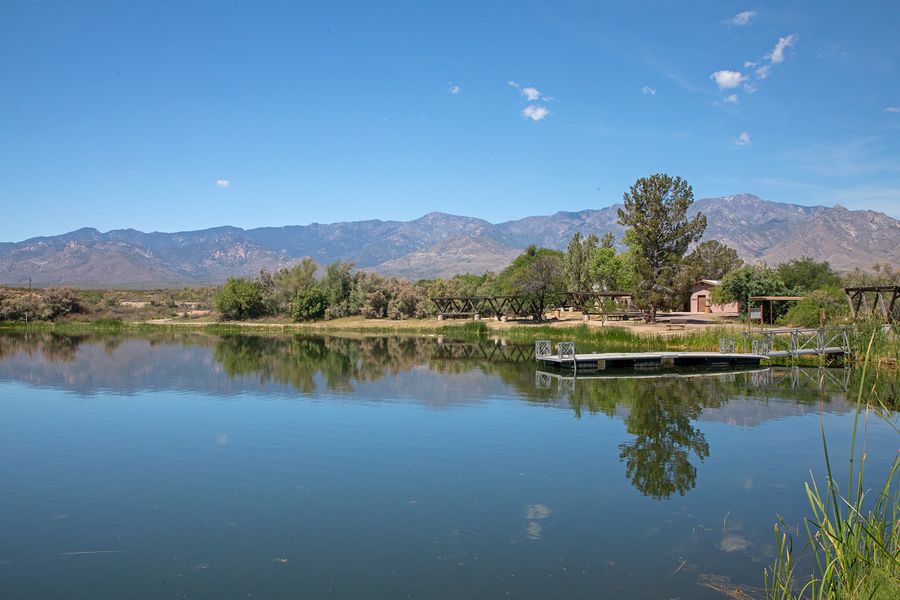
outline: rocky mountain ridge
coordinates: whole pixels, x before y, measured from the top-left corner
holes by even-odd
[[[535,244],[564,250],[574,232],[601,235],[610,230],[620,239],[624,230],[617,223],[618,203],[604,208],[531,217],[495,224],[480,219],[434,212],[409,222],[376,220],[248,229],[229,226],[172,233],[145,233],[130,228],[102,233],[89,227],[57,236],[39,237],[19,242],[0,243],[0,284],[26,285],[30,276],[36,285],[125,286],[171,286],[219,283],[231,275],[253,276],[262,268],[272,270],[287,266],[308,255],[321,265],[337,260],[353,261],[357,267],[412,279],[502,269],[527,245]],[[878,261],[900,266],[900,221],[874,211],[851,211],[842,207],[812,207],[766,201],[749,194],[696,200],[690,211],[707,214],[708,226],[704,239],[716,239],[735,248],[745,261],[775,263],[804,256],[827,260],[837,269],[868,268]]]

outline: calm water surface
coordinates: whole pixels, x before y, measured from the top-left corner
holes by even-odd
[[[538,372],[527,347],[440,342],[435,338],[341,338],[165,335],[142,338],[0,335],[0,596],[4,598],[546,598],[725,598],[717,589],[739,586],[754,596],[773,552],[772,526],[778,514],[794,524],[807,512],[802,483],[822,471],[821,414],[834,452],[844,456],[853,416],[845,371],[779,368],[749,372],[569,380]],[[869,472],[881,477],[897,451],[897,437],[882,421],[868,420]]]

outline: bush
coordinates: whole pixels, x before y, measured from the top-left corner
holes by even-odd
[[[41,319],[48,320],[54,320],[62,316],[73,313],[77,313],[81,311],[81,301],[76,291],[71,288],[50,288],[41,293],[41,298],[39,315]]]
[[[317,286],[311,285],[297,291],[291,303],[290,309],[292,318],[296,321],[308,321],[321,318],[325,313],[327,306],[327,298],[325,292]]]
[[[216,293],[213,301],[215,309],[219,311],[225,319],[239,319],[254,318],[260,316],[264,310],[261,287],[257,282],[242,278],[229,278],[226,282]]]
[[[784,324],[792,326],[811,327],[820,326],[820,310],[825,309],[826,323],[843,322],[849,315],[849,309],[844,292],[839,288],[831,288],[829,289],[817,290],[808,295],[805,299],[794,304],[780,320]]]
[[[363,305],[361,311],[362,316],[366,318],[383,318],[387,315],[388,299],[382,289],[376,289],[367,294]]]

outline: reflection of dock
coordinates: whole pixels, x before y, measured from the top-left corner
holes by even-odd
[[[764,356],[759,354],[726,352],[639,352],[617,353],[596,353],[576,354],[574,342],[562,342],[557,344],[557,354],[552,354],[550,341],[537,341],[535,347],[535,359],[545,367],[561,369],[570,369],[576,372],[600,371],[615,369],[655,370],[678,367],[758,367]]]

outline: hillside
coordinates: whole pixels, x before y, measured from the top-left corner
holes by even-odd
[[[226,227],[171,233],[145,233],[131,229],[105,232],[85,228],[62,235],[0,244],[0,284],[23,285],[31,276],[35,285],[152,286],[190,285],[221,282],[230,275],[253,276],[262,268],[275,270],[308,255],[322,265],[337,260],[353,261],[357,267],[412,279],[502,269],[525,247],[531,243],[564,250],[573,232],[602,234],[611,230],[620,239],[623,230],[616,222],[618,204],[600,209],[536,216],[495,224],[479,219],[434,212],[409,222],[376,220],[249,229]],[[874,211],[851,211],[841,207],[810,207],[766,201],[748,194],[696,200],[692,212],[701,211],[709,217],[705,239],[716,239],[735,248],[744,260],[774,263],[806,255],[829,262],[837,269],[867,268],[878,261],[900,266],[900,221]]]

